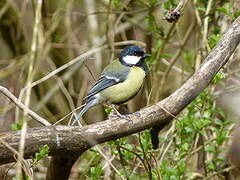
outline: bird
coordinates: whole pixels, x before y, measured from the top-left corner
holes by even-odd
[[[119,59],[115,60],[111,63],[105,67],[100,76],[96,81],[94,85],[93,85],[84,99],[86,102],[79,113],[71,125],[75,125],[81,118],[86,111],[90,108],[98,104],[106,103],[110,105],[116,113],[118,117],[130,120],[128,116],[121,114],[116,110],[112,104],[117,105],[122,104],[128,101],[137,95],[143,85],[146,76],[148,72],[148,68],[145,63],[145,59],[151,55],[145,53],[143,49],[135,45],[131,45],[124,48],[120,53]]]

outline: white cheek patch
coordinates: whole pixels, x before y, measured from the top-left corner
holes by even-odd
[[[140,61],[141,57],[128,55],[124,57],[123,56],[123,60],[125,63],[134,65],[138,63]]]

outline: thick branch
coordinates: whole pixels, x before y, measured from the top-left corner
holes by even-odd
[[[214,76],[227,61],[236,48],[240,41],[240,18],[238,18],[232,25],[225,34],[222,39],[206,58],[197,72],[180,88],[170,96],[162,101],[154,105],[145,108],[140,111],[141,117],[131,116],[132,122],[122,119],[115,118],[94,124],[85,126],[81,128],[80,127],[60,126],[52,126],[28,129],[26,136],[25,158],[28,158],[36,152],[38,151],[39,147],[47,144],[50,148],[50,155],[65,155],[73,153],[80,153],[98,143],[102,143],[107,141],[112,140],[129,135],[160,124],[165,123],[171,119],[171,115],[160,108],[163,107],[172,114],[176,115],[184,108],[206,88]],[[11,146],[17,150],[21,132],[11,132],[1,133],[0,137]],[[0,164],[2,164],[15,161],[14,160],[13,154],[8,148],[3,145],[0,145]]]

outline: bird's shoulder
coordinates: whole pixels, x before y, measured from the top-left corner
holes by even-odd
[[[114,61],[105,67],[102,73],[102,75],[108,76],[109,75],[115,76],[122,75],[126,75],[126,73],[129,73],[131,68],[127,66],[122,65],[119,60],[114,60]]]

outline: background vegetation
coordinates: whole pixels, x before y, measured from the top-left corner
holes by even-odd
[[[222,34],[235,18],[240,15],[240,2],[236,0],[189,0],[181,1],[167,0],[163,1],[157,0],[53,0],[44,1],[38,0],[33,1],[23,0],[1,0],[0,8],[0,83],[12,92],[29,107],[52,123],[67,124],[72,118],[70,113],[82,104],[81,100],[104,68],[108,63],[118,56],[119,51],[126,45],[135,44],[145,48],[152,56],[147,62],[150,69],[150,73],[142,91],[128,105],[129,111],[134,111],[159,101],[172,93],[193,74],[208,53],[220,39]],[[91,149],[82,155],[72,169],[71,179],[185,179],[234,179],[232,168],[227,159],[227,151],[232,130],[239,120],[239,105],[240,100],[239,83],[239,50],[237,49],[227,66],[217,75],[210,86],[179,115],[169,124],[159,132],[160,144],[158,150],[152,150],[151,140],[149,131],[145,131],[113,142],[109,142]],[[0,101],[0,130],[4,131],[24,129],[40,125],[32,121],[19,111],[12,102],[1,96]],[[29,173],[25,168],[22,173],[26,176],[31,176],[35,179],[44,179],[49,161],[47,157],[49,147],[45,146],[40,148],[39,153],[29,161],[29,168],[33,167],[33,172]],[[83,125],[100,121],[106,118],[109,110],[100,106],[89,111],[84,118]],[[0,167],[0,178],[11,179],[20,173],[18,166],[14,163]],[[177,22],[169,22],[165,19],[180,3],[184,4],[180,10],[181,16]],[[80,60],[71,61],[76,57],[92,50],[96,51],[85,58],[83,65]],[[68,67],[57,73],[59,67]]]

